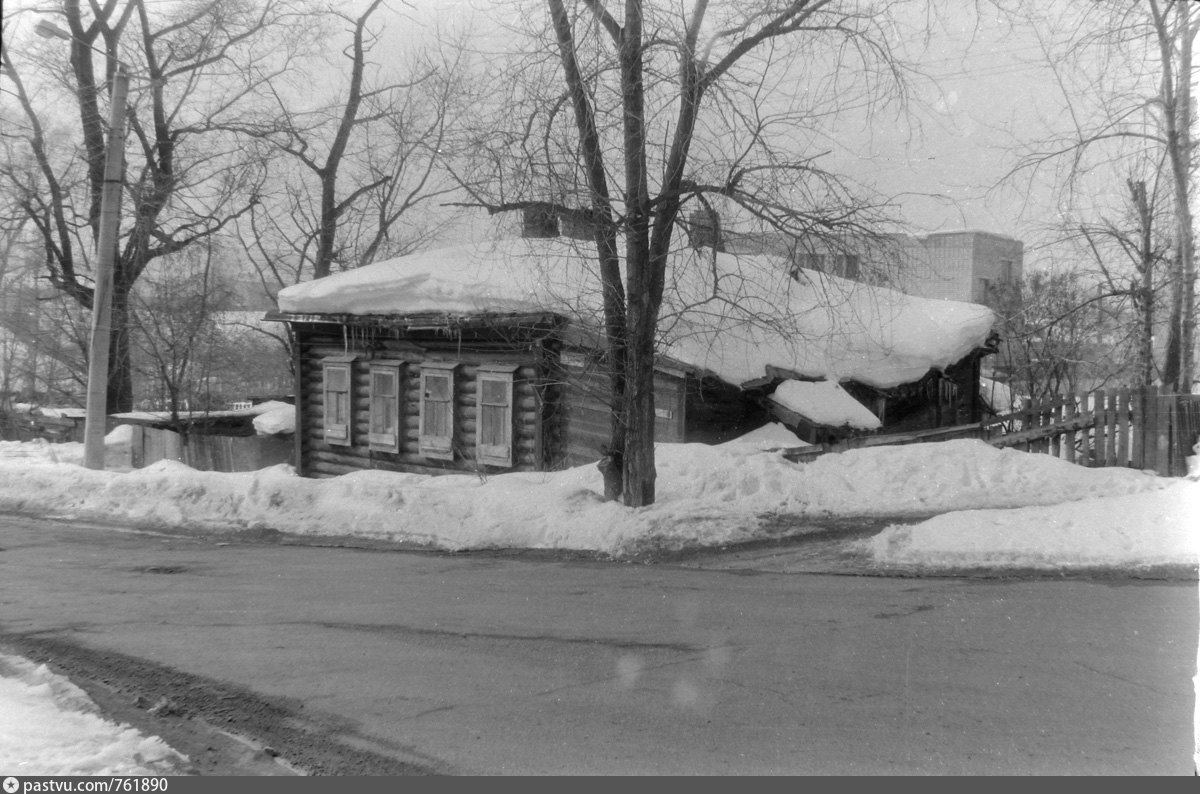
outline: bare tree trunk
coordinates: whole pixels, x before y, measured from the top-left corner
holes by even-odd
[[[650,199],[648,186],[643,73],[642,0],[626,0],[625,21],[620,42],[620,65],[622,89],[627,228],[626,251],[627,284],[626,289],[629,356],[626,363],[627,380],[624,404],[627,423],[624,456],[624,503],[632,508],[654,503],[656,475],[654,459],[654,339],[658,309],[653,296],[654,263],[650,255]]]
[[[1191,202],[1192,194],[1192,175],[1195,165],[1193,133],[1194,117],[1192,88],[1193,82],[1193,44],[1200,29],[1200,15],[1194,3],[1178,3],[1176,9],[1179,20],[1176,35],[1178,39],[1180,62],[1176,110],[1178,139],[1178,148],[1173,155],[1172,163],[1178,201],[1181,291],[1181,327],[1180,340],[1182,351],[1180,375],[1180,392],[1191,393],[1194,376],[1196,307],[1195,302],[1196,272],[1195,265],[1195,234]]]
[[[1181,388],[1183,365],[1182,327],[1183,289],[1181,285],[1183,264],[1180,251],[1176,250],[1170,271],[1171,289],[1168,322],[1168,333],[1162,373],[1163,386],[1173,389]]]
[[[569,20],[561,0],[548,0],[548,7],[555,30],[580,140],[589,190],[592,228],[597,249],[602,286],[606,348],[605,360],[610,388],[611,416],[609,441],[604,449],[600,467],[604,480],[604,497],[607,502],[621,499],[624,491],[624,462],[626,445],[628,408],[626,404],[627,363],[628,355],[625,299],[626,293],[621,277],[615,219],[605,170],[604,157],[592,107],[577,61],[574,39]]]
[[[654,456],[655,419],[654,388],[655,360],[652,325],[654,320],[643,302],[630,301],[629,319],[631,343],[636,346],[631,349],[627,366],[626,417],[628,422],[624,462],[624,502],[627,506],[638,507],[651,504],[655,501],[656,471]]]
[[[1177,250],[1173,271],[1171,321],[1168,353],[1170,358],[1163,380],[1180,391],[1190,392],[1193,378],[1195,307],[1194,233],[1190,203],[1193,162],[1191,130],[1193,124],[1191,87],[1193,43],[1200,29],[1200,14],[1193,3],[1176,2],[1164,10],[1157,0],[1149,0],[1159,46],[1162,68],[1161,91],[1157,100],[1162,106],[1168,159],[1170,163],[1175,204]],[[1168,18],[1173,9],[1175,20]]]
[[[1152,385],[1154,368],[1152,343],[1154,310],[1153,278],[1154,266],[1157,260],[1153,247],[1152,235],[1153,229],[1153,216],[1150,209],[1145,181],[1131,179],[1127,181],[1138,221],[1137,268],[1138,279],[1132,287],[1132,298],[1135,309],[1136,363],[1139,384],[1145,386]]]

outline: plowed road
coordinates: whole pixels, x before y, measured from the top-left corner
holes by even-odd
[[[282,709],[275,722],[328,747],[408,764],[403,768],[457,774],[1192,774],[1198,601],[1195,581],[917,579],[703,570],[671,566],[356,550],[146,534],[9,516],[0,518],[0,650],[126,661],[125,666],[177,672],[180,708],[213,721],[223,712],[186,699],[188,685],[215,702],[221,684]],[[277,745],[272,751],[310,771],[386,768],[321,766],[283,734],[252,736],[256,725],[231,718],[231,729]]]

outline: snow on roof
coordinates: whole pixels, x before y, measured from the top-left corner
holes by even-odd
[[[62,418],[86,418],[86,408],[38,406],[37,410],[42,416]]]
[[[762,378],[770,365],[808,377],[850,380],[885,389],[922,378],[931,368],[942,369],[984,345],[996,319],[990,309],[974,304],[918,298],[804,269],[797,280],[789,277],[784,261],[770,256],[735,255],[687,248],[672,252],[660,324],[660,352],[737,385]],[[289,314],[395,315],[554,312],[586,324],[600,325],[602,302],[594,247],[588,242],[561,237],[544,239],[507,239],[428,251],[392,259],[286,288],[278,294],[279,311]]]
[[[843,389],[839,384],[829,381],[811,382],[792,380],[784,380],[769,398],[783,407],[795,412],[816,424],[838,427],[848,426],[856,429],[873,430],[882,427],[880,420],[868,409]]]

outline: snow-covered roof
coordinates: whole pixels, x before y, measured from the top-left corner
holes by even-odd
[[[769,398],[781,406],[803,416],[813,423],[833,427],[850,427],[855,429],[874,430],[882,426],[878,417],[848,393],[837,383],[830,381],[811,382],[792,380],[784,380]]]
[[[793,280],[784,261],[770,256],[736,255],[686,248],[672,252],[660,325],[660,352],[737,385],[763,378],[769,365],[807,378],[853,380],[882,389],[917,380],[932,368],[943,369],[985,344],[996,318],[990,310],[977,304],[923,299],[805,269]],[[553,312],[600,328],[602,305],[595,248],[588,242],[563,237],[538,239],[515,238],[421,252],[289,287],[277,294],[279,311],[286,314],[391,315]]]

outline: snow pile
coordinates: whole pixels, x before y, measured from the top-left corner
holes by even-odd
[[[1087,469],[1043,455],[996,449],[974,440],[853,450],[798,465],[761,448],[762,442],[740,440],[719,446],[663,444],[657,448],[657,503],[635,510],[602,501],[603,481],[594,464],[559,472],[432,476],[367,470],[321,481],[299,478],[284,464],[248,473],[199,472],[175,461],[162,461],[132,472],[94,471],[64,461],[66,445],[0,444],[0,509],[105,521],[120,518],[132,526],[227,531],[272,529],[301,535],[326,536],[335,532],[413,547],[453,550],[509,547],[595,551],[620,557],[646,550],[720,546],[779,535],[780,517],[789,517],[797,533],[809,522],[829,515],[919,517],[948,513],[916,526],[888,529],[870,550],[881,564],[900,563],[952,568],[973,564],[995,566],[1196,564],[1200,547],[1195,525],[1188,520],[1200,482],[1157,477],[1128,469]],[[776,448],[782,427],[761,431]],[[943,539],[951,526],[960,527],[956,546]]]
[[[780,423],[770,423],[728,442],[726,446],[732,450],[744,446],[748,446],[761,450],[787,449],[811,446]]]
[[[1043,507],[944,514],[915,526],[891,527],[863,543],[877,561],[888,564],[927,566],[934,559],[938,568],[1025,567],[1040,569],[1101,568],[1129,568],[1175,565],[1188,560],[1200,564],[1197,522],[1200,517],[1200,485],[1181,480],[1165,490],[1097,500],[1104,510],[1104,520],[1098,521],[1095,512],[1071,503]],[[979,554],[979,535],[988,530],[988,524],[995,525],[985,558]]]
[[[35,412],[43,416],[62,418],[82,418],[86,417],[86,409],[70,407],[55,407],[41,406],[36,408]]]
[[[805,269],[794,280],[785,261],[768,256],[737,255],[684,248],[672,251],[663,311],[661,350],[670,358],[711,372],[736,385],[765,376],[768,365],[835,382],[851,379],[882,388],[918,380],[932,368],[942,369],[985,344],[996,318],[989,308],[974,304],[919,298]],[[280,312],[300,314],[430,314],[513,313],[550,311],[600,327],[602,300],[594,250],[591,243],[566,238],[501,240],[416,253],[284,288],[277,297]]]
[[[258,412],[253,421],[254,428],[258,435],[273,435],[295,433],[295,406],[281,402],[271,401],[256,407],[263,409]]]
[[[0,703],[4,703],[3,722],[21,729],[0,731],[0,759],[4,759],[3,773],[24,776],[109,776],[178,774],[180,767],[189,760],[156,737],[147,737],[131,727],[104,720],[87,694],[68,680],[51,672],[48,668],[18,657],[0,654]]]
[[[51,443],[44,439],[35,439],[27,442],[11,441],[0,441],[0,461],[15,459],[29,459],[31,463],[70,464],[81,467],[84,465],[84,443]],[[130,466],[133,429],[131,425],[117,425],[105,438],[105,465],[107,471],[130,471]],[[46,488],[53,488],[52,484],[48,483]],[[4,488],[0,484],[0,492]]]

